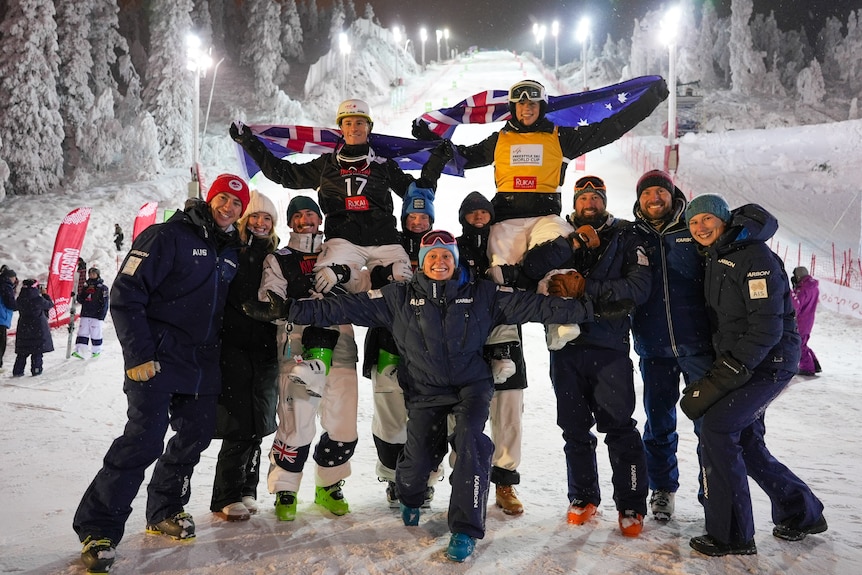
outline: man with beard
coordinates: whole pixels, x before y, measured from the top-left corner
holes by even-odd
[[[550,353],[550,373],[557,399],[557,421],[563,432],[568,481],[568,523],[579,525],[586,523],[595,515],[601,499],[595,451],[598,439],[590,431],[595,423],[599,432],[604,433],[612,467],[613,498],[619,513],[619,525],[623,536],[635,537],[640,534],[646,512],[647,480],[643,443],[632,415],[636,404],[629,339],[630,317],[609,320],[601,318],[594,323],[582,324],[580,335],[560,349]],[[573,227],[592,226],[601,242],[598,247],[579,246],[565,235],[536,247],[527,254],[523,268],[525,274],[537,280],[552,270],[569,268],[576,271],[555,275],[548,281],[548,294],[579,298],[586,294],[598,301],[631,300],[637,305],[644,303],[649,295],[651,281],[649,263],[641,241],[630,222],[616,219],[606,211],[606,188],[602,178],[586,176],[576,182],[573,212],[569,219]]]

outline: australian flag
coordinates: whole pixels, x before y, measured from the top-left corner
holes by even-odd
[[[585,126],[610,118],[633,104],[658,83],[665,82],[660,76],[644,76],[594,90],[559,96],[549,96],[546,115],[555,125],[572,127]],[[416,119],[427,123],[431,131],[443,138],[451,138],[458,125],[501,122],[509,119],[508,90],[488,90],[469,97],[454,106],[425,113]],[[341,130],[335,129],[294,126],[250,125],[251,130],[276,157],[283,158],[294,153],[321,154],[334,151],[342,142]],[[372,133],[368,141],[378,155],[396,161],[403,170],[420,170],[439,141],[425,141]],[[454,158],[445,166],[444,173],[463,177],[465,160],[456,151]],[[241,150],[241,162],[249,179],[261,170],[245,152]]]

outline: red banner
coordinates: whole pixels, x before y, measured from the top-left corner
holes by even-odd
[[[80,252],[86,232],[92,208],[77,208],[68,214],[60,225],[56,238],[50,265],[47,286],[47,290],[55,305],[49,312],[49,324],[52,328],[69,323],[69,308],[71,301],[70,295],[75,291],[77,279],[76,274]]]
[[[132,241],[145,229],[154,223],[156,219],[156,214],[158,206],[158,202],[146,202],[139,210],[134,223]]]

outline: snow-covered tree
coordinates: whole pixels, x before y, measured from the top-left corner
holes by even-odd
[[[345,16],[343,8],[338,1],[333,7],[330,23],[328,37],[330,41],[330,47],[336,50],[339,46],[340,34],[345,30]]]
[[[242,50],[242,62],[246,64],[252,68],[256,95],[261,101],[276,95],[277,88],[274,78],[281,59],[280,18],[280,5],[270,0],[247,0],[244,5],[248,32]]]
[[[200,39],[203,46],[215,46],[214,41],[212,19],[208,0],[194,0],[193,10],[191,16],[193,24],[193,30]]]
[[[837,54],[841,49],[841,45],[844,39],[842,32],[842,24],[839,19],[830,16],[817,36],[816,49],[816,53],[822,61],[821,67],[823,75],[831,81],[837,81],[840,74],[840,70],[841,66]]]
[[[696,66],[701,87],[705,89],[714,89],[720,85],[720,80],[716,71],[715,52],[715,46],[717,39],[717,29],[718,19],[714,6],[710,3],[703,3],[701,19],[695,52],[697,61]]]
[[[379,22],[377,22],[375,13],[371,4],[366,2],[363,14],[363,18],[376,23],[379,25]]]
[[[178,167],[192,160],[192,125],[193,73],[187,70],[187,50],[186,39],[191,27],[191,0],[153,0],[150,16],[150,52],[147,67],[148,71],[144,97],[147,108],[153,115],[159,133],[160,157],[167,167]]]
[[[82,161],[81,154],[82,130],[86,125],[88,111],[93,107],[94,97],[90,87],[90,71],[93,65],[88,38],[90,27],[89,18],[92,5],[89,0],[56,0],[58,45],[60,57],[58,92],[60,100],[60,113],[64,123],[65,137],[63,143],[66,176],[70,176],[81,167]]]
[[[302,49],[303,35],[301,21],[295,0],[287,0],[282,4],[281,15],[281,45],[283,57],[287,59],[301,61],[303,58],[303,47]]]
[[[10,173],[9,166],[3,158],[4,154],[2,136],[0,134],[0,203],[6,198],[6,187]]]
[[[160,157],[159,133],[153,116],[147,112],[143,112],[135,121],[125,133],[124,147],[127,151],[124,157],[124,168],[131,173],[146,177],[151,174],[164,172]]]
[[[862,89],[862,9],[850,13],[847,24],[847,35],[834,47],[833,54],[837,64],[839,77],[842,82],[846,82],[851,94],[858,94]]]
[[[56,82],[60,61],[58,50],[54,3],[50,0],[20,0],[10,4],[5,17],[0,24],[0,139],[4,144],[2,155],[10,171],[7,190],[17,195],[41,194],[57,187],[63,175],[62,144],[64,133]]]
[[[357,20],[357,14],[355,6],[353,0],[341,0],[344,14],[345,16],[344,26],[349,27],[353,22]]]
[[[754,50],[751,31],[749,24],[753,11],[753,0],[732,0],[731,5],[730,57],[730,66],[732,82],[732,91],[747,95],[760,91],[762,81],[766,73],[766,69],[763,59],[765,54]]]
[[[129,107],[136,110],[140,103],[140,94],[133,91],[140,88],[140,79],[132,63],[128,41],[119,33],[118,10],[117,0],[93,0],[93,7],[91,11],[89,38],[93,63],[92,78],[92,92],[97,96],[105,89],[115,90],[115,105],[121,99],[131,98],[138,101],[128,103]]]
[[[822,103],[826,93],[825,86],[819,63],[815,58],[809,66],[801,71],[797,78],[797,92],[802,102],[808,105],[817,105]]]

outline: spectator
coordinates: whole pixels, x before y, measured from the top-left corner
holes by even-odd
[[[713,347],[717,358],[706,375],[684,389],[680,408],[692,420],[700,419],[701,471],[705,488],[703,498],[707,534],[689,539],[691,548],[710,556],[756,554],[749,477],[763,489],[771,501],[774,537],[794,542],[827,530],[822,504],[807,485],[769,452],[765,444],[765,410],[787,385],[799,366],[799,340],[788,279],[782,261],[766,244],[778,228],[778,221],[758,204],[748,204],[731,211],[723,197],[707,194],[695,197],[684,212],[692,235],[705,257],[705,299],[711,322]]]
[[[18,282],[16,272],[4,265],[1,273],[0,271],[0,372],[2,372],[3,360],[7,345],[7,330],[11,327],[13,314],[17,309],[16,297],[15,290]]]
[[[76,299],[81,306],[78,333],[76,340],[76,349],[70,356],[83,360],[88,347],[92,341],[91,358],[96,358],[100,356],[103,342],[102,327],[109,308],[109,290],[102,280],[99,268],[91,267],[88,271],[88,278],[84,288],[78,292]]]
[[[118,223],[115,223],[114,234],[114,242],[116,246],[117,252],[121,251],[124,239],[124,235]]]
[[[468,272],[458,267],[458,252],[455,237],[439,229],[424,235],[419,256],[420,271],[408,282],[391,283],[378,290],[315,301],[283,301],[274,292],[269,294],[270,303],[250,302],[248,311],[263,318],[284,317],[293,323],[326,325],[350,323],[389,328],[398,340],[402,363],[398,375],[408,406],[407,441],[395,473],[404,525],[417,526],[429,474],[439,466],[447,450],[447,415],[453,413],[456,419],[451,441],[458,456],[450,479],[452,487],[448,518],[451,535],[446,555],[450,560],[462,562],[474,551],[475,539],[484,537],[492,443],[483,433],[493,388],[490,368],[482,358],[484,344],[493,326],[502,323],[518,324],[527,321],[592,321],[594,313],[590,302],[552,298],[525,291],[513,292],[487,281],[470,282]],[[619,308],[605,312],[619,314]]]
[[[12,377],[20,377],[24,375],[27,358],[31,357],[31,376],[37,376],[43,373],[43,354],[54,350],[53,343],[48,323],[48,311],[54,304],[44,287],[35,279],[25,279],[16,302],[19,318],[16,330],[15,348],[16,356]]]
[[[791,277],[793,302],[796,311],[798,327],[801,339],[801,355],[798,374],[805,376],[814,376],[822,371],[820,363],[808,344],[815,319],[816,310],[819,299],[819,282],[809,274],[807,268],[801,266],[794,269]]]
[[[588,522],[596,513],[601,499],[595,450],[597,441],[591,430],[593,425],[604,434],[612,469],[613,496],[618,512],[618,523],[623,536],[636,537],[641,533],[646,512],[647,479],[644,446],[632,415],[635,407],[635,394],[629,341],[630,319],[625,317],[612,320],[601,320],[583,326],[575,339],[550,354],[550,375],[557,399],[557,421],[563,432],[568,481],[568,523],[579,525]],[[568,234],[536,247],[525,258],[524,271],[529,277],[540,278],[552,270],[564,268],[576,270],[553,276],[548,283],[548,293],[570,297],[579,297],[586,294],[593,298],[628,299],[641,306],[650,293],[651,273],[642,242],[630,222],[616,219],[606,211],[606,187],[600,177],[588,176],[577,182],[571,224],[580,230],[586,225],[594,229],[600,243],[597,247],[582,246]]]
[[[649,503],[652,514],[657,520],[668,521],[675,509],[675,494],[679,488],[677,414],[681,375],[686,386],[703,377],[714,360],[704,299],[702,258],[685,222],[684,213],[687,202],[684,194],[673,183],[669,174],[660,170],[651,170],[642,175],[636,186],[637,198],[633,208],[637,230],[642,238],[652,273],[651,291],[648,300],[637,307],[633,318],[632,329],[635,350],[640,358],[639,366],[644,385],[643,400],[646,417],[643,439],[647,460],[647,471],[651,492]]]
[[[298,493],[305,465],[312,452],[311,445],[317,434],[315,419],[319,417],[323,431],[313,451],[315,466],[315,503],[337,516],[344,516],[351,510],[342,490],[345,480],[351,473],[350,461],[357,443],[358,378],[356,368],[358,357],[352,326],[348,324],[328,327],[306,326],[280,322],[278,332],[279,365],[278,388],[278,425],[269,456],[268,488],[275,496],[275,514],[279,521],[294,521],[297,513]],[[315,275],[312,271],[323,242],[321,210],[314,200],[305,196],[295,196],[287,207],[287,219],[292,230],[286,247],[266,257],[259,293],[266,294],[268,289],[283,297],[321,297],[315,289]],[[312,385],[293,379],[292,372],[298,362],[317,364],[321,377]],[[337,286],[329,293],[344,292],[343,287]]]
[[[495,390],[491,401],[489,418],[494,449],[490,479],[495,485],[495,503],[506,515],[520,515],[524,510],[523,504],[518,497],[514,486],[520,484],[520,474],[518,470],[521,459],[522,435],[522,421],[524,405],[524,390],[527,386],[526,368],[520,344],[501,351],[498,346],[485,346],[485,358],[489,361],[495,376]],[[459,209],[459,220],[462,226],[462,235],[457,238],[461,265],[468,268],[475,277],[484,277],[489,267],[487,251],[488,236],[494,220],[494,208],[490,201],[475,190],[466,196]],[[520,326],[518,334],[520,341]]]
[[[229,285],[236,273],[239,245],[234,225],[249,203],[249,190],[243,179],[226,173],[215,179],[204,202],[193,197],[165,223],[150,226],[134,240],[111,290],[111,313],[124,356],[125,369],[124,390],[128,403],[128,420],[122,435],[113,442],[105,456],[103,466],[85,492],[74,516],[73,527],[83,545],[81,560],[91,572],[107,572],[113,564],[116,546],[121,540],[146,468],[156,462],[147,489],[146,532],[184,540],[195,537],[194,519],[183,509],[190,499],[190,482],[194,467],[213,437],[221,378],[219,364],[222,317]],[[175,431],[165,447],[165,435],[169,427]]]
[[[263,273],[264,259],[277,248],[279,240],[276,234],[277,210],[270,199],[256,191],[251,191],[249,204],[237,225],[241,245],[237,274],[229,287],[222,328],[220,366],[223,383],[216,414],[216,438],[222,439],[217,459],[210,509],[229,522],[247,520],[258,511],[257,499],[262,439],[276,430],[277,386],[277,361],[276,326],[268,322],[260,322],[246,316],[242,310],[242,302],[256,297]]]

